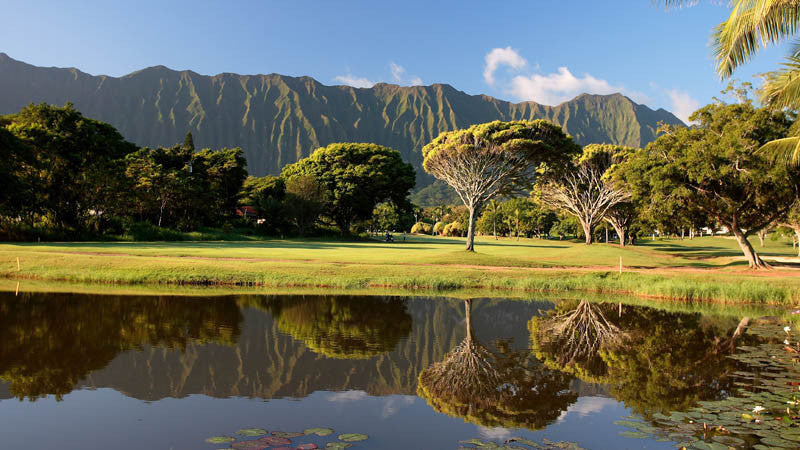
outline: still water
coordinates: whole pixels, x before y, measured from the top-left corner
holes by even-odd
[[[554,303],[541,301],[321,295],[317,296],[255,296],[193,297],[112,296],[68,294],[0,293],[0,447],[10,449],[219,449],[232,444],[204,442],[211,436],[230,436],[239,441],[260,439],[235,434],[241,429],[254,428],[272,432],[301,432],[312,427],[334,429],[332,435],[289,436],[292,448],[311,443],[323,449],[345,433],[367,434],[368,440],[352,442],[352,449],[457,449],[471,439],[502,444],[515,436],[553,447],[570,445],[594,449],[673,448],[674,442],[625,437],[627,427],[613,423],[630,417],[647,420],[654,414],[688,410],[699,401],[724,399],[734,388],[730,375],[738,363],[728,356],[753,337],[736,333],[740,317],[667,312],[646,307],[568,300]]]

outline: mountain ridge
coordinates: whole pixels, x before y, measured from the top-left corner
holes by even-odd
[[[372,142],[397,149],[421,174],[421,147],[441,132],[493,120],[522,120],[545,119],[560,125],[581,144],[605,142],[639,147],[653,140],[659,122],[681,124],[679,119],[662,108],[654,110],[619,93],[606,95],[583,94],[553,107],[532,102],[513,103],[482,94],[470,95],[448,84],[438,83],[426,86],[403,86],[381,82],[367,89],[341,85],[326,85],[309,76],[298,77],[276,74],[243,75],[227,72],[211,75],[202,75],[190,70],[177,71],[162,65],[151,66],[119,77],[92,75],[75,68],[40,67],[18,61],[0,51],[0,114],[14,113],[27,104],[45,102],[60,105],[70,101],[87,116],[112,124],[129,140],[141,146],[166,146],[181,142],[187,131],[191,131],[198,147],[242,147],[248,160],[248,170],[254,175],[277,174],[282,167],[310,154],[315,148],[339,141]]]

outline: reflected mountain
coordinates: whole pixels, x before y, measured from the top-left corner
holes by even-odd
[[[643,307],[623,307],[607,303],[593,304],[581,300],[576,307],[574,302],[560,303],[544,317],[534,317],[528,322],[534,354],[548,367],[572,374],[587,382],[607,384],[611,395],[648,419],[656,412],[684,411],[701,400],[717,400],[725,397],[735,390],[734,381],[729,375],[739,369],[739,363],[729,357],[738,345],[751,344],[759,338],[744,333],[749,319],[678,313]],[[593,311],[596,327],[568,326],[576,315],[588,317],[588,311]],[[576,341],[582,343],[577,346],[571,345]],[[557,330],[566,330],[561,335]]]
[[[13,397],[33,399],[50,394],[60,397],[77,388],[112,388],[131,397],[150,401],[199,394],[215,397],[302,398],[316,391],[363,391],[371,395],[415,394],[418,374],[433,361],[440,360],[463,336],[462,302],[447,299],[323,296],[289,297],[261,296],[233,296],[206,298],[33,294],[0,293],[0,399]],[[527,340],[526,319],[541,309],[552,308],[552,304],[519,301],[481,300],[481,317],[498,325],[484,328],[482,336],[489,341],[508,338],[524,344]]]
[[[426,400],[436,411],[459,417],[482,426],[491,427],[522,427],[532,429],[542,428],[559,417],[561,413],[577,400],[578,395],[570,390],[571,375],[546,368],[530,356],[528,350],[513,350],[506,339],[498,341],[493,349],[483,345],[475,338],[472,322],[472,300],[464,300],[466,336],[440,361],[432,364],[419,374],[418,395]]]
[[[406,310],[404,299],[395,297],[317,296],[279,297],[259,297],[257,304],[249,304],[269,311],[278,322],[279,330],[301,341],[310,349],[318,354],[334,358],[366,359],[392,351],[402,339],[406,339],[412,329],[412,319]]]
[[[59,398],[68,393],[92,372],[104,368],[120,353],[151,345],[183,351],[190,345],[214,344],[228,347],[234,345],[239,334],[242,316],[235,302],[228,300],[210,302],[178,297],[120,297],[62,294],[24,294],[18,297],[0,293],[0,381],[7,383],[10,394],[20,399],[34,399],[51,394]]]

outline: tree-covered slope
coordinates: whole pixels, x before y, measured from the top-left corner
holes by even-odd
[[[142,146],[171,145],[182,141],[187,131],[191,131],[198,147],[243,147],[251,174],[278,173],[283,166],[310,154],[315,148],[339,141],[372,142],[395,148],[420,171],[421,147],[441,132],[491,120],[548,119],[560,125],[581,144],[606,142],[631,146],[642,146],[653,140],[659,122],[681,123],[674,115],[661,109],[654,111],[621,95],[582,95],[555,107],[540,105],[533,102],[512,103],[481,95],[470,95],[443,84],[407,87],[380,83],[369,89],[324,85],[309,77],[294,77],[279,75],[241,75],[229,73],[207,76],[188,71],[175,71],[162,66],[151,67],[122,77],[93,76],[75,69],[38,67],[18,61],[0,52],[0,114],[12,113],[31,102],[46,102],[61,105],[70,100],[87,116],[111,123],[128,139]]]

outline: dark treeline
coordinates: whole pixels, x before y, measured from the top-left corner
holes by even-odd
[[[186,232],[201,231],[222,237],[235,229],[239,234],[304,235],[328,229],[347,234],[376,226],[372,216],[377,207],[412,223],[408,193],[414,185],[414,171],[395,150],[371,144],[333,144],[286,168],[281,177],[248,177],[243,149],[195,149],[191,134],[187,134],[185,143],[166,148],[139,148],[126,140],[110,125],[85,117],[70,104],[63,107],[31,104],[15,114],[0,117],[0,181],[4,191],[0,199],[0,238],[12,240],[117,238],[143,240],[183,239]]]

